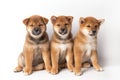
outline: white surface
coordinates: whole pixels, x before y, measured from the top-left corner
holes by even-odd
[[[0,79],[5,80],[74,80],[115,80],[120,79],[120,75],[119,77],[120,71],[120,26],[120,4],[119,0],[30,0],[1,0],[0,3],[0,48],[1,46],[0,53]],[[85,73],[81,76],[76,76],[72,73],[70,72],[66,69],[62,70],[59,74],[55,75],[50,74],[45,71],[41,71],[35,72],[32,75],[28,76],[24,76],[22,72],[18,73],[13,73],[13,69],[16,67],[17,63],[17,58],[19,54],[22,50],[24,42],[26,32],[24,24],[22,22],[23,19],[32,15],[37,14],[45,17],[51,19],[49,18],[53,15],[59,16],[57,15],[69,15],[74,16],[73,23],[72,33],[75,34],[78,30],[79,26],[78,22],[80,17],[93,16],[99,19],[104,17],[105,21],[104,23],[101,27],[100,31],[98,35],[98,49],[99,61],[100,63],[103,67],[105,71],[101,72],[97,72],[92,68],[91,68],[84,72]],[[49,20],[47,31],[48,32],[50,37],[51,37],[52,30],[52,26],[50,21]]]

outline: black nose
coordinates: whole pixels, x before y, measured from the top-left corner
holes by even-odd
[[[40,28],[36,27],[35,27],[32,32],[33,35],[39,35],[41,32]]]
[[[96,30],[93,30],[92,33],[95,34],[96,34]]]
[[[59,32],[59,33],[63,35],[67,33],[67,29],[65,28],[61,28]]]
[[[61,31],[64,32],[65,30],[65,28],[62,28]]]

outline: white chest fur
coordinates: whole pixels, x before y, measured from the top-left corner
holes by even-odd
[[[63,63],[61,62],[65,61],[66,56],[66,52],[67,46],[66,44],[61,44],[58,46],[60,50],[59,57],[59,63]]]
[[[92,50],[96,50],[96,41],[94,37],[90,37],[89,36],[88,41],[84,46],[84,54],[83,58],[84,56],[83,61],[86,61],[90,59],[91,53]]]
[[[59,62],[60,64],[65,61],[66,57],[66,52],[67,48],[68,48],[72,45],[68,43],[69,44],[57,44],[55,45],[56,47],[59,51]]]
[[[66,44],[58,44],[57,46],[61,51],[65,51],[67,49],[68,45]]]
[[[56,47],[60,49],[62,51],[66,51],[67,48],[72,48],[72,43],[67,43],[65,44],[57,44]]]

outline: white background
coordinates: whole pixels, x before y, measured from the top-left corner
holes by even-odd
[[[5,80],[74,80],[115,80],[120,79],[120,75],[119,77],[120,71],[120,4],[119,0],[1,0],[0,3],[0,79]],[[89,68],[87,71],[86,70],[82,76],[75,76],[74,73],[70,72],[66,69],[62,70],[59,74],[55,75],[52,75],[46,72],[45,70],[41,71],[35,72],[29,76],[25,76],[24,77],[23,72],[18,73],[14,73],[13,70],[17,65],[17,58],[20,52],[22,51],[25,38],[26,30],[25,26],[22,22],[22,20],[34,14],[37,14],[45,17],[49,19],[53,15],[57,16],[62,15],[69,15],[74,16],[73,22],[72,33],[75,35],[79,28],[79,22],[78,22],[80,17],[93,16],[97,18],[98,19],[104,18],[105,20],[100,29],[98,36],[98,49],[99,61],[102,66],[103,66],[104,70],[103,72],[99,72],[95,71],[93,68]],[[51,21],[50,20],[47,26],[47,32],[49,33],[49,37],[51,37],[53,27],[52,29]]]

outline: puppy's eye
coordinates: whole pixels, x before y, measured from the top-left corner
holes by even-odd
[[[97,25],[95,25],[95,28],[97,28]]]
[[[57,24],[57,26],[60,26],[60,24]]]
[[[90,25],[87,25],[88,28],[90,28]]]
[[[65,26],[68,26],[68,23],[66,23]]]
[[[28,25],[32,27],[33,27],[32,23],[31,25]]]
[[[41,27],[39,26],[43,26],[43,24],[39,24],[38,26]]]

